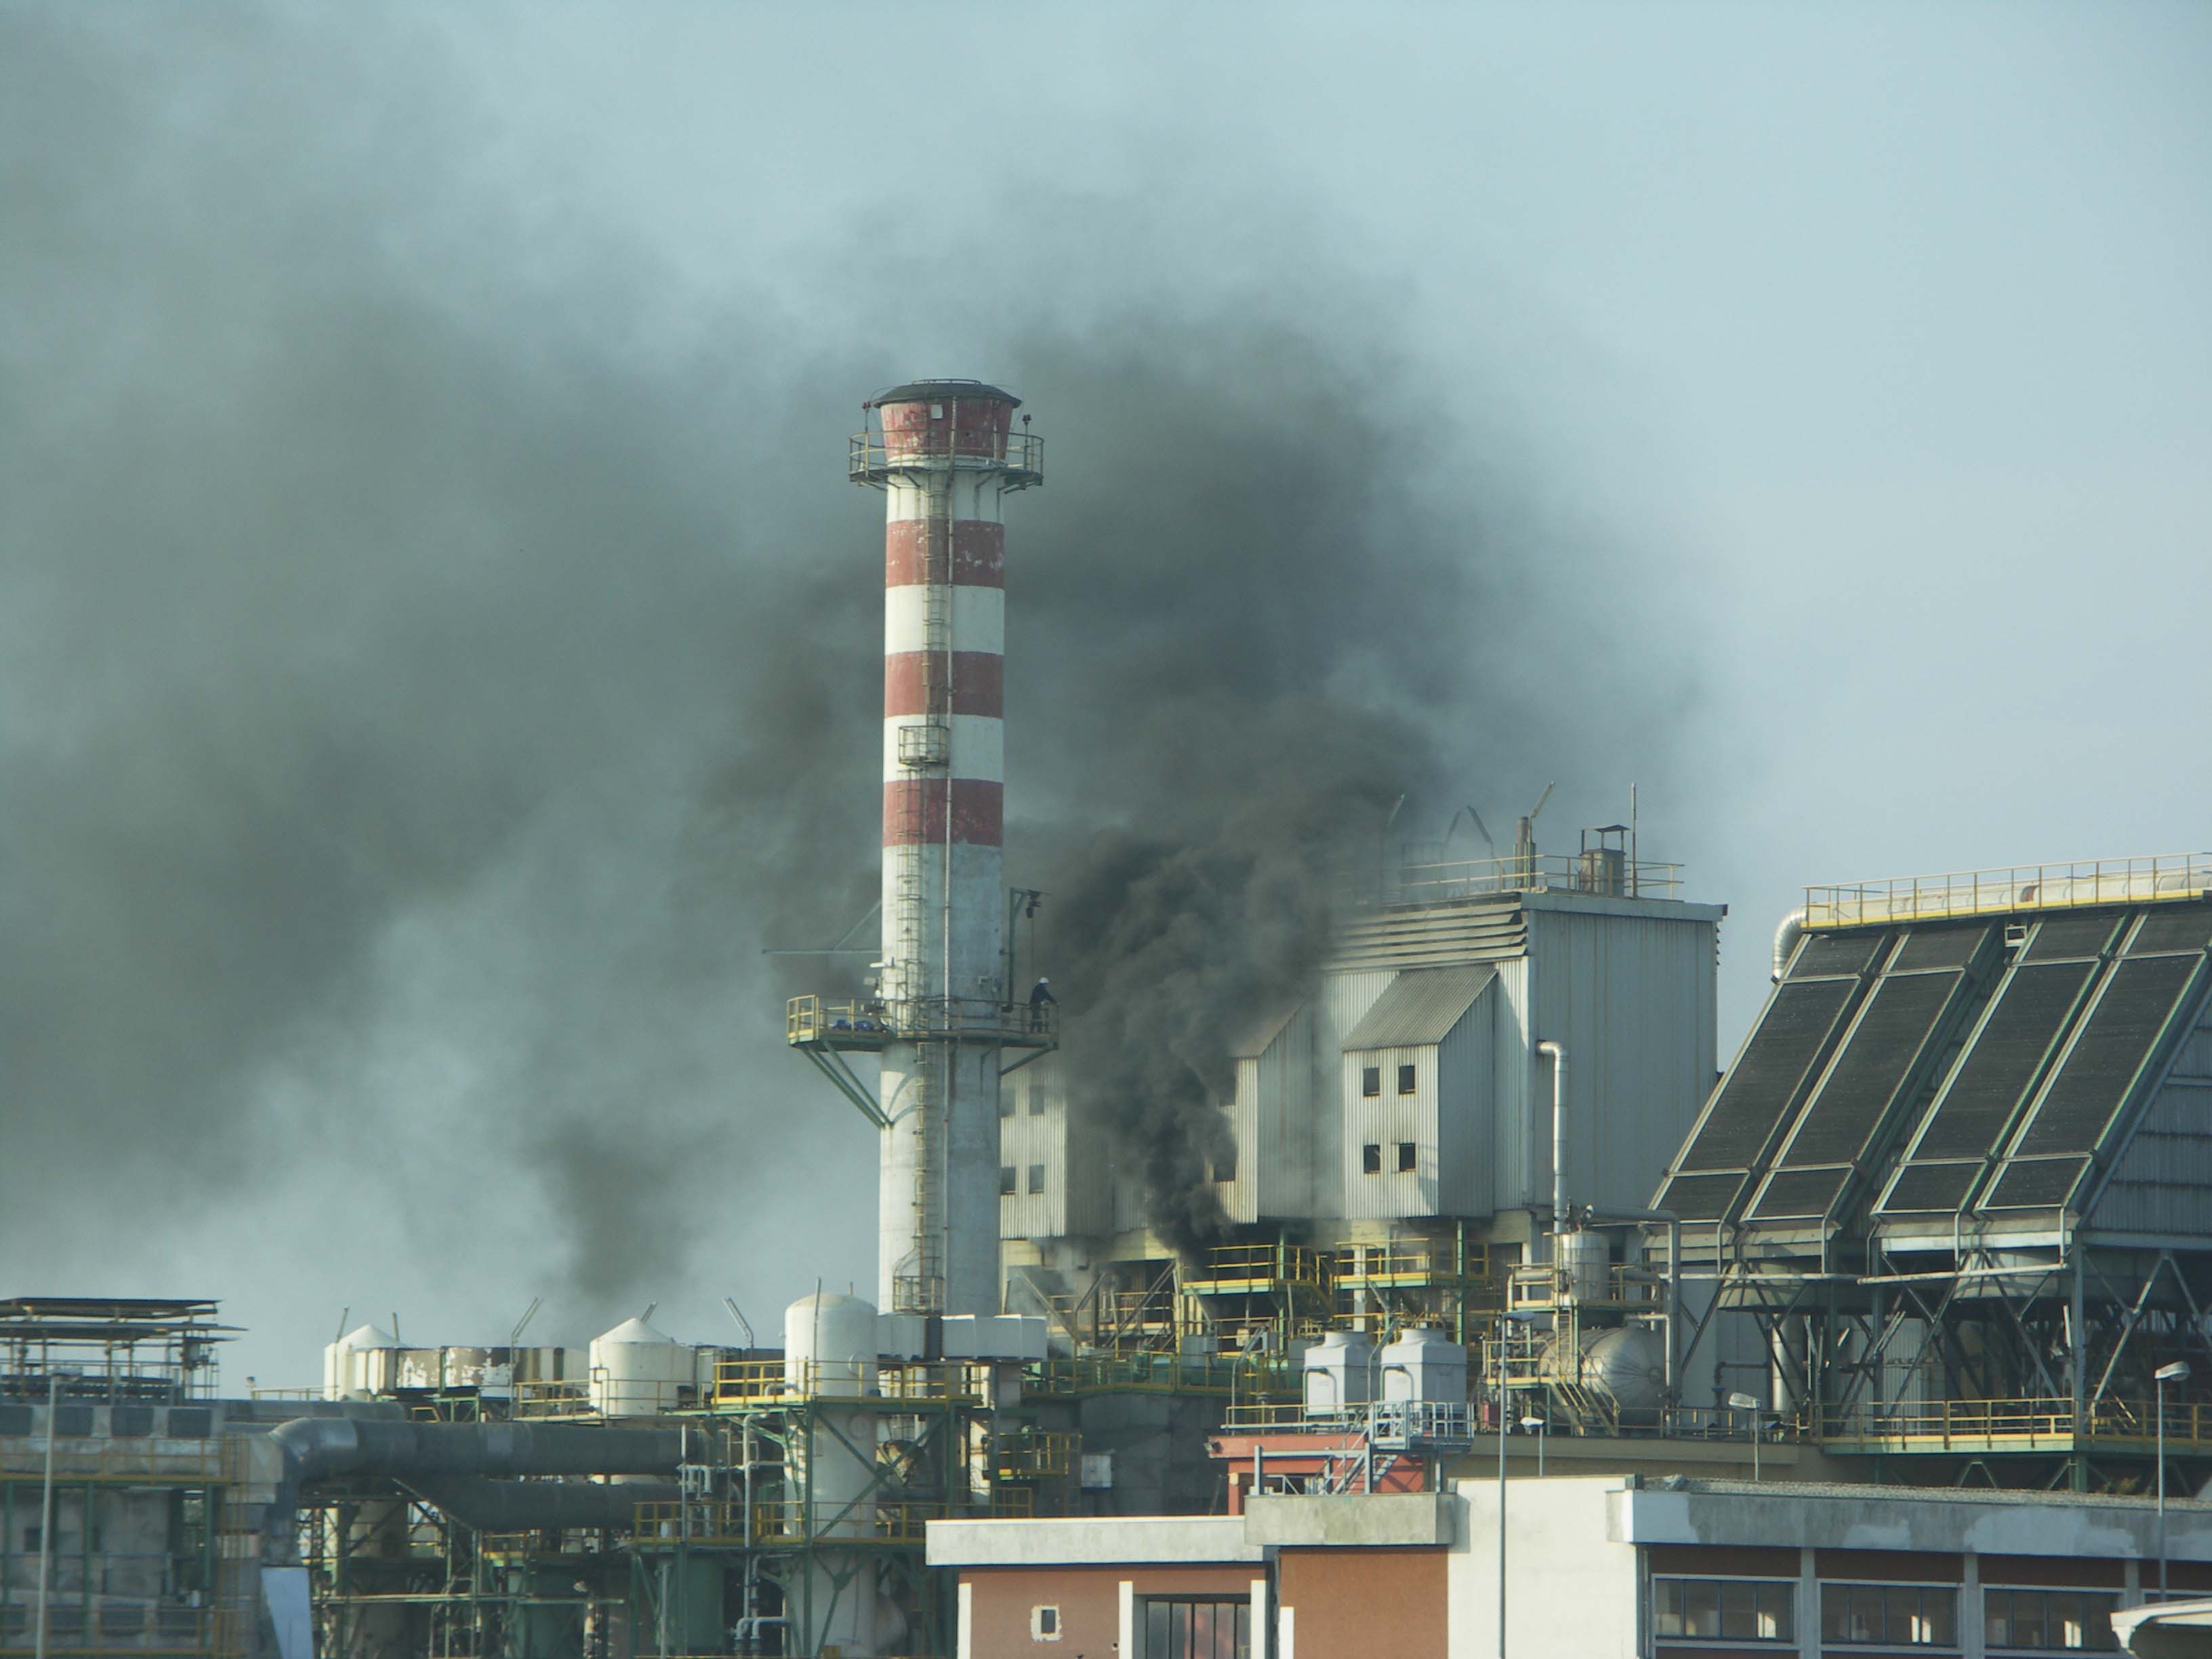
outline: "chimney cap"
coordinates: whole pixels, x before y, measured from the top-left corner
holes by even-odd
[[[908,381],[879,392],[868,400],[865,407],[876,407],[887,404],[920,401],[987,400],[1002,403],[1012,408],[1019,406],[1022,401],[1013,394],[979,380],[957,379],[933,379]]]

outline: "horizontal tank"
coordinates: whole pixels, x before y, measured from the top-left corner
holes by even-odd
[[[1331,1329],[1305,1351],[1303,1364],[1305,1408],[1310,1414],[1331,1414],[1353,1406],[1368,1404],[1373,1398],[1375,1349],[1364,1333]]]
[[[1546,1381],[1577,1384],[1609,1399],[1622,1412],[1655,1411],[1663,1404],[1665,1383],[1665,1349],[1658,1335],[1638,1326],[1585,1331],[1581,1336],[1579,1357],[1565,1351],[1556,1337],[1544,1348],[1540,1370]]]

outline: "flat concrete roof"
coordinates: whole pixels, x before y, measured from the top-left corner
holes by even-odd
[[[1243,1516],[1147,1516],[931,1521],[927,1527],[927,1559],[933,1567],[1047,1566],[1097,1565],[1262,1563],[1262,1547],[1247,1541]]]

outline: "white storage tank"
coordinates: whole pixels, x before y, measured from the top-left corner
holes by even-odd
[[[1375,1353],[1372,1343],[1363,1332],[1332,1329],[1307,1348],[1304,1357],[1304,1382],[1305,1409],[1311,1415],[1332,1414],[1351,1407],[1367,1404],[1373,1399]]]
[[[398,1347],[396,1338],[368,1322],[325,1346],[324,1395],[325,1400],[360,1399],[389,1392],[393,1385],[392,1358]]]
[[[1397,1340],[1385,1346],[1380,1354],[1381,1395],[1383,1401],[1463,1406],[1468,1402],[1467,1350],[1443,1332],[1434,1328],[1415,1327],[1404,1331]]]
[[[836,1650],[855,1658],[878,1653],[876,1564],[868,1547],[876,1541],[876,1504],[872,1490],[877,1471],[878,1414],[857,1401],[878,1388],[878,1316],[875,1305],[852,1296],[820,1292],[790,1304],[784,1322],[786,1389],[788,1392],[857,1403],[818,1408],[804,1419],[807,1432],[794,1437],[787,1451],[792,1503],[810,1507],[805,1528],[819,1541],[807,1571],[811,1583],[806,1601],[819,1624],[803,1634],[802,1652]]]
[[[877,1311],[873,1304],[851,1296],[829,1292],[803,1297],[789,1305],[785,1316],[785,1381],[787,1391],[823,1396],[857,1397],[873,1392],[877,1385]]]
[[[589,1346],[589,1394],[593,1408],[606,1417],[644,1416],[678,1408],[696,1382],[697,1360],[690,1346],[669,1338],[639,1318],[630,1319],[594,1339]]]

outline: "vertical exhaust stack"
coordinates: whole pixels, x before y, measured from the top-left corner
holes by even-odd
[[[881,997],[893,1039],[882,1050],[878,1301],[883,1309],[902,1313],[994,1315],[999,1310],[998,1101],[1000,1043],[1024,1013],[1007,975],[1003,892],[1004,495],[1042,483],[1042,442],[1013,424],[1018,398],[979,381],[922,380],[883,392],[864,406],[866,426],[852,441],[851,478],[886,493],[886,562]]]

